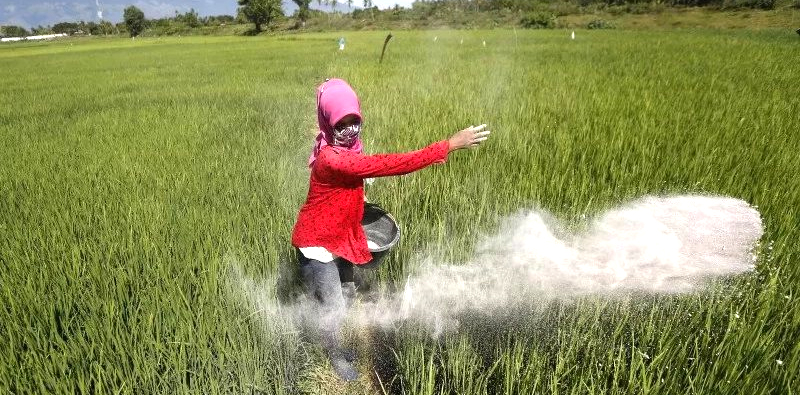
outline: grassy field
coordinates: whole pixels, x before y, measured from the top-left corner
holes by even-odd
[[[216,37],[72,40],[0,46],[0,393],[460,393],[694,393],[793,394],[800,388],[800,246],[800,155],[800,65],[795,61],[800,40],[792,31],[577,31],[573,41],[567,31],[494,31],[400,32],[390,44],[383,65],[377,61],[385,33],[370,32],[259,37]],[[259,319],[259,310],[241,296],[240,277],[288,286],[262,288],[266,298],[286,299],[297,284],[289,234],[307,187],[306,161],[315,127],[314,86],[331,75],[348,79],[360,94],[366,119],[364,138],[369,153],[416,149],[470,124],[489,123],[494,138],[477,152],[459,152],[444,166],[377,182],[367,194],[394,214],[405,231],[402,244],[374,276],[387,289],[417,269],[419,254],[433,249],[454,262],[467,259],[477,237],[495,229],[501,217],[524,208],[542,207],[570,225],[637,197],[650,194],[703,193],[735,196],[759,207],[766,228],[756,271],[694,295],[636,295],[617,299],[587,298],[544,306],[535,318],[516,311],[475,319],[459,331],[435,339],[410,325],[396,331],[366,330],[356,335],[362,379],[347,386],[337,381],[319,347],[295,331]],[[339,35],[347,37],[347,51],[335,51]]]

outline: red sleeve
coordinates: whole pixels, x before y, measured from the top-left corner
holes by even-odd
[[[435,163],[444,163],[449,151],[449,143],[445,141],[439,141],[419,150],[405,153],[369,155],[364,155],[343,151],[334,152],[333,150],[328,151],[331,156],[322,162],[332,171],[350,176],[363,178],[392,176],[406,174],[423,168]]]

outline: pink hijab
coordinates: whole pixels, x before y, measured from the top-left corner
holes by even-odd
[[[357,95],[349,85],[344,80],[338,79],[330,79],[318,87],[317,92],[317,107],[319,132],[315,140],[315,144],[308,162],[310,168],[313,164],[323,148],[329,145],[333,145],[333,126],[343,118],[351,114],[356,115],[363,121],[360,109],[360,104]],[[363,146],[359,136],[351,147],[340,147],[351,152],[361,153]]]

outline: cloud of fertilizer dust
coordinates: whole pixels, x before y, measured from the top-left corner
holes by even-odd
[[[753,251],[763,233],[760,213],[744,201],[732,198],[688,195],[671,197],[646,197],[599,216],[583,232],[569,233],[545,211],[524,211],[505,219],[496,233],[487,237],[477,246],[474,258],[462,264],[441,264],[428,259],[419,271],[411,274],[401,292],[385,296],[376,301],[357,304],[348,314],[355,325],[376,325],[389,328],[411,320],[429,327],[434,334],[453,327],[457,316],[471,312],[490,314],[521,304],[544,303],[587,295],[606,297],[634,293],[653,293],[664,294],[692,292],[701,288],[711,279],[743,273],[753,269],[756,258]]]

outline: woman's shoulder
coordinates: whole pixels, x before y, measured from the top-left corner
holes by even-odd
[[[318,155],[318,160],[323,159],[327,159],[331,157],[332,156],[337,156],[340,154],[340,150],[333,146],[328,145],[328,146],[323,147],[320,151]]]
[[[324,166],[328,166],[335,162],[339,159],[341,154],[341,150],[337,147],[331,146],[324,146],[320,151],[316,159],[316,163]]]
[[[319,159],[328,160],[335,160],[343,156],[356,155],[361,155],[342,147],[340,147],[328,145],[328,146],[323,147],[319,154]]]

